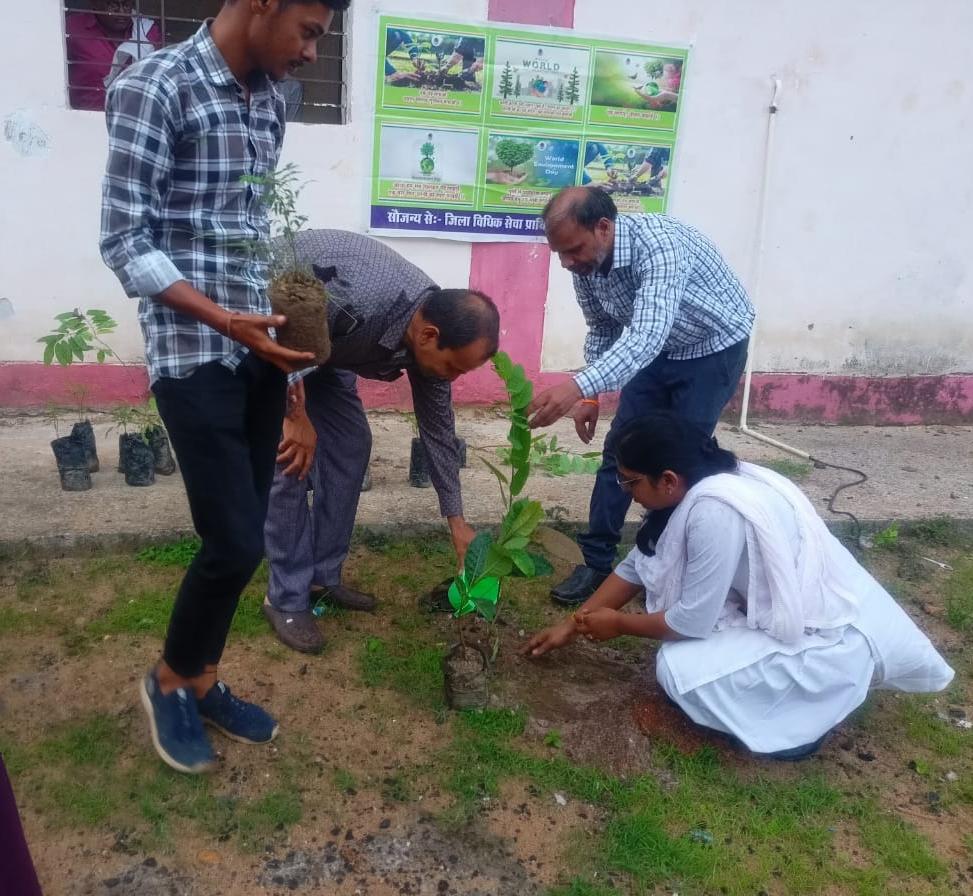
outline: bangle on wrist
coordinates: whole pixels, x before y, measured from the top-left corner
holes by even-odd
[[[598,407],[599,403],[598,399],[584,398],[580,400],[582,404],[589,404]]]

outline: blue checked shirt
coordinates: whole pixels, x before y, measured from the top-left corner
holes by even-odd
[[[285,104],[268,78],[262,76],[251,83],[249,100],[212,40],[207,22],[191,39],[155,53],[131,68],[109,87],[106,106],[109,152],[103,187],[101,250],[105,263],[115,271],[129,297],[137,297],[150,379],[188,376],[200,365],[217,360],[234,370],[248,350],[191,317],[177,313],[153,298],[179,280],[185,280],[220,306],[232,312],[270,314],[266,263],[250,247],[269,238],[269,223],[260,185],[241,184],[241,175],[267,176],[276,168],[283,137]]]
[[[744,289],[712,243],[695,229],[665,215],[641,214],[617,217],[611,270],[573,277],[577,298],[589,329],[583,348],[587,367],[574,376],[582,394],[589,397],[619,389],[663,352],[674,361],[698,358],[721,351],[749,337],[755,313]]]

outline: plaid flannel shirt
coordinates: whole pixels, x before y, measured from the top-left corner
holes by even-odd
[[[573,276],[577,299],[589,328],[583,349],[587,367],[573,377],[585,397],[619,389],[663,352],[674,361],[699,358],[725,349],[749,337],[755,312],[744,289],[712,243],[692,227],[664,215],[642,214],[617,217],[611,267],[606,275],[599,271],[587,276]]]
[[[217,360],[234,370],[248,350],[191,317],[177,313],[153,298],[183,278],[221,307],[234,312],[269,314],[266,261],[252,250],[256,242],[269,240],[269,223],[261,185],[242,184],[242,175],[267,176],[276,168],[284,132],[284,103],[268,77],[254,78],[249,95],[233,76],[204,24],[191,39],[152,54],[119,77],[109,88],[106,109],[109,151],[103,187],[101,249],[104,262],[115,271],[129,297],[137,297],[150,381],[163,377],[186,377],[202,364]]]

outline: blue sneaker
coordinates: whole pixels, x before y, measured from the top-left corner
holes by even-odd
[[[197,702],[193,694],[182,688],[165,695],[161,692],[155,670],[146,675],[140,685],[141,702],[149,718],[152,741],[159,755],[165,763],[178,771],[194,774],[210,771],[216,765],[216,757],[206,737],[197,707]]]
[[[228,737],[239,742],[251,744],[260,744],[271,742],[278,732],[278,724],[269,714],[257,705],[244,701],[234,696],[224,682],[218,681],[198,703],[199,713],[203,721],[221,732]]]

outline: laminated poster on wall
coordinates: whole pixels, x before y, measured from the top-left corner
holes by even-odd
[[[667,208],[688,50],[588,36],[572,31],[379,15],[377,27],[378,63],[368,228],[371,233],[392,236],[422,236],[474,241],[527,241],[544,239],[540,212],[553,194],[567,185],[597,184],[611,193],[621,213],[664,212]]]

